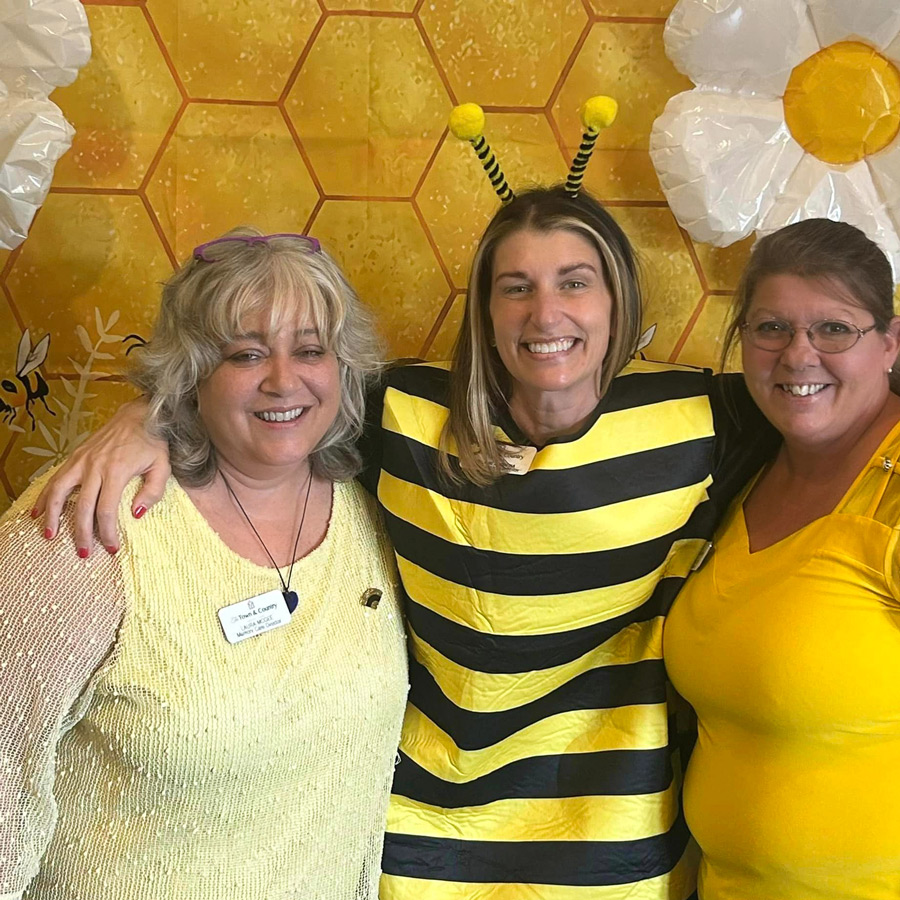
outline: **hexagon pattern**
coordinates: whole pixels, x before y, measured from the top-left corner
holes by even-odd
[[[431,40],[438,62],[443,65],[453,89],[461,100],[500,106],[544,106],[589,18],[580,4],[566,0],[455,0],[452,2],[427,2],[421,10],[421,20]]]
[[[188,257],[192,248],[237,224],[253,224],[271,232],[303,230],[320,196],[286,121],[278,107],[190,103],[177,124],[147,186],[146,195],[178,261]]]
[[[54,185],[23,246],[0,257],[0,393],[0,512],[37,472],[58,461],[132,393],[124,375],[128,351],[151,333],[161,283],[197,243],[242,222],[273,231],[310,230],[330,249],[378,316],[392,355],[447,358],[462,319],[469,259],[497,201],[469,147],[447,135],[445,124],[451,105],[472,100],[486,106],[487,134],[513,185],[560,180],[580,139],[579,106],[591,94],[610,93],[620,101],[620,119],[601,137],[585,183],[612,207],[641,254],[646,276],[646,324],[658,325],[647,357],[715,365],[728,301],[750,247],[746,242],[725,250],[693,245],[667,210],[647,152],[650,125],[670,96],[691,87],[665,57],[661,30],[676,0],[266,0],[84,0],[92,27],[93,57],[74,84],[52,95],[77,130],[72,150],[58,163]],[[14,378],[20,343],[34,347],[49,334],[49,347],[39,373],[47,386],[46,406]]]
[[[53,99],[65,108],[76,131],[72,149],[61,158],[55,171],[54,185],[77,188],[138,188],[182,102],[182,97],[145,17],[138,7],[93,6],[87,9],[94,46],[91,64],[73,84],[56,92]]]
[[[415,355],[420,352],[439,313],[450,295],[450,286],[411,203],[379,201],[344,201],[328,200],[316,216],[311,229],[345,270],[353,273],[353,283],[362,300],[375,310],[384,334],[391,336],[392,349],[398,348],[400,355]]]
[[[220,99],[251,101],[273,101],[278,98],[296,62],[299,48],[303,47],[317,24],[322,11],[315,0],[218,0],[146,0],[148,13],[156,24],[163,43],[188,95],[195,99]]]
[[[287,109],[326,193],[334,195],[410,196],[445,126],[448,98],[414,20],[340,15],[329,18],[319,33],[287,99]]]

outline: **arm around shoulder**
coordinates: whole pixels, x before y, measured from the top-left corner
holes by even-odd
[[[81,557],[89,556],[93,547],[93,537],[95,518],[100,541],[109,552],[114,552],[120,544],[116,525],[120,501],[126,485],[134,476],[144,476],[144,485],[135,497],[131,512],[138,518],[162,497],[170,472],[167,444],[146,431],[147,400],[140,398],[123,405],[110,421],[73,452],[48,482],[35,504],[36,514],[44,514],[45,537],[55,537],[58,531],[60,515],[67,498],[80,485],[80,489],[73,516],[76,547]]]

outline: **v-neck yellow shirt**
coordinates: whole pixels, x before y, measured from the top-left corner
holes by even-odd
[[[900,424],[891,431],[834,510],[765,549],[750,553],[743,511],[745,492],[733,502],[705,566],[690,579],[669,614],[664,635],[665,662],[674,687],[693,705],[699,717],[699,738],[686,775],[684,804],[687,821],[702,850],[700,897],[704,900],[825,900],[896,900],[900,895],[900,555]]]

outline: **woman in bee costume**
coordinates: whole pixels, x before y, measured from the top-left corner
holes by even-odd
[[[369,410],[364,481],[378,498],[402,577],[410,643],[410,691],[386,830],[381,897],[388,900],[685,900],[695,889],[696,859],[680,810],[680,748],[662,657],[663,617],[683,580],[704,550],[721,504],[759,458],[750,442],[721,440],[726,423],[708,372],[634,359],[641,331],[641,299],[633,253],[624,233],[602,206],[579,187],[596,134],[615,117],[615,101],[594,97],[584,109],[585,137],[565,185],[513,194],[484,136],[482,110],[470,104],[453,111],[451,130],[471,141],[503,202],[479,244],[473,264],[463,325],[451,363],[396,367]],[[83,478],[116,483],[159,456],[129,414],[107,427],[122,451],[101,439],[58,479],[47,502],[52,522],[64,494]],[[145,506],[153,496],[152,480],[139,497]],[[106,544],[115,531],[103,522],[100,534]]]

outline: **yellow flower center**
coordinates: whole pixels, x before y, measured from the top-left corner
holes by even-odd
[[[786,121],[794,138],[807,151],[827,163],[838,164],[855,162],[886,147],[900,131],[900,73],[892,63],[871,47],[860,42],[848,41],[834,44],[811,56],[793,70],[783,98]]]

